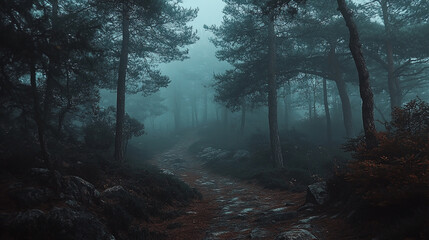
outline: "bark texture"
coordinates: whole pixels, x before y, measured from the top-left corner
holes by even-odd
[[[324,104],[326,121],[327,133],[327,138],[328,142],[331,142],[332,140],[332,135],[331,120],[329,106],[327,92],[327,81],[324,77],[323,82],[323,92]]]
[[[269,65],[268,88],[268,106],[269,114],[268,112],[269,124],[270,139],[271,153],[274,167],[279,168],[284,168],[283,159],[280,142],[278,130],[277,107],[277,93],[276,70],[276,39],[274,25],[274,18],[271,14],[269,21],[268,28],[269,26]]]
[[[392,37],[390,24],[389,20],[388,9],[388,0],[383,0],[380,2],[382,9],[383,21],[385,29],[386,38],[385,42],[386,52],[387,67],[388,77],[388,87],[390,98],[391,107],[392,111],[395,107],[400,107],[402,100],[402,95],[400,87],[399,80],[395,73],[395,68],[393,54],[393,47],[391,39]]]
[[[43,106],[44,106],[43,113],[44,123],[48,126],[51,119],[53,96],[55,77],[58,73],[58,69],[57,69],[59,62],[59,53],[56,45],[57,41],[58,21],[58,11],[59,7],[58,4],[58,0],[51,0],[50,2],[52,6],[52,13],[51,17],[52,27],[52,31],[50,39],[50,44],[53,44],[50,49],[51,51],[48,56],[49,60],[48,67],[46,74],[46,84],[44,101]]]
[[[45,136],[44,129],[44,125],[41,114],[41,110],[39,104],[39,99],[36,81],[36,71],[34,62],[30,62],[30,80],[32,92],[34,113],[34,119],[36,123],[38,132],[38,137],[41,153],[42,158],[49,169],[52,169],[52,165],[50,163],[49,154],[47,149]]]
[[[246,116],[246,105],[247,104],[243,103],[241,109],[241,117],[240,132],[242,136],[244,133],[245,126]]]
[[[370,86],[369,75],[365,60],[362,53],[358,30],[356,25],[353,19],[353,15],[351,11],[347,6],[345,0],[337,0],[338,4],[339,10],[344,18],[350,33],[350,38],[349,47],[353,57],[359,76],[359,82],[360,94],[362,101],[362,116],[364,131],[365,135],[366,147],[370,149],[375,147],[378,145],[376,137],[376,130],[374,122],[374,112],[373,94]]]
[[[340,97],[342,109],[344,126],[345,127],[346,137],[349,138],[352,136],[353,129],[352,118],[352,113],[351,106],[347,90],[346,84],[342,76],[340,67],[338,59],[336,55],[336,49],[335,45],[331,44],[329,56],[329,60],[334,81],[335,81],[338,92]]]
[[[129,32],[129,27],[130,23],[128,6],[124,2],[123,6],[122,17],[122,42],[120,59],[118,75],[117,96],[116,126],[115,145],[115,160],[119,162],[124,162],[124,153],[125,149],[124,144],[124,136],[123,129],[124,131],[125,108],[125,95],[126,87],[125,89],[126,78],[126,74],[128,62],[128,53],[130,33]]]
[[[284,95],[285,95],[283,99],[284,107],[284,127],[287,131],[289,129],[289,125],[290,117],[289,118],[290,113],[290,109],[289,105],[291,101],[291,87],[289,81],[286,85],[285,83],[284,91]]]

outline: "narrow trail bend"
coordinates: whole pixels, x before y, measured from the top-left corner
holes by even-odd
[[[281,233],[289,230],[306,231],[310,232],[319,239],[354,239],[328,231],[325,226],[329,221],[330,230],[341,231],[343,224],[337,224],[333,217],[316,212],[310,209],[300,209],[305,202],[305,193],[293,193],[286,191],[266,189],[258,185],[223,176],[214,174],[204,168],[203,163],[190,153],[188,149],[197,139],[195,134],[189,134],[169,150],[156,156],[151,162],[167,172],[173,174],[191,186],[197,189],[203,196],[202,200],[194,201],[186,210],[185,214],[177,218],[151,226],[152,229],[166,234],[168,239],[210,240],[223,239],[273,239]]]

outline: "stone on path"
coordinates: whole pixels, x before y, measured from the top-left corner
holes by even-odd
[[[277,240],[317,240],[317,238],[312,234],[308,231],[304,229],[298,229],[294,230],[291,230],[280,234],[274,239]]]
[[[317,182],[319,183],[315,183],[308,186],[307,191],[306,203],[312,203],[316,204],[321,205],[325,204],[329,199],[326,182]]]

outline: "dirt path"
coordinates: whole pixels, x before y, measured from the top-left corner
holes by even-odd
[[[195,135],[190,134],[168,151],[156,157],[153,162],[166,172],[173,174],[201,192],[203,196],[202,200],[193,202],[186,210],[185,214],[172,220],[152,225],[152,230],[160,231],[168,235],[168,239],[203,239],[207,240],[222,239],[273,239],[281,233],[289,230],[309,232],[319,239],[354,239],[343,236],[333,235],[326,230],[327,221],[336,228],[342,226],[335,223],[335,219],[329,216],[318,213],[311,209],[301,209],[305,199],[305,193],[291,193],[286,191],[272,190],[265,189],[257,185],[210,173],[203,167],[201,162],[187,151],[189,147],[195,140]]]

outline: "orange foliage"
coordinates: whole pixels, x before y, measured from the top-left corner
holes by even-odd
[[[345,147],[346,150],[353,152],[356,160],[349,164],[346,175],[346,180],[350,182],[356,189],[357,193],[365,199],[371,204],[377,206],[387,206],[406,203],[406,201],[412,200],[429,201],[429,105],[421,100],[413,100],[403,108],[396,108],[392,114],[392,121],[386,124],[386,132],[381,132],[377,133],[377,138],[379,143],[378,147],[368,150],[365,145],[363,137],[350,141]]]

